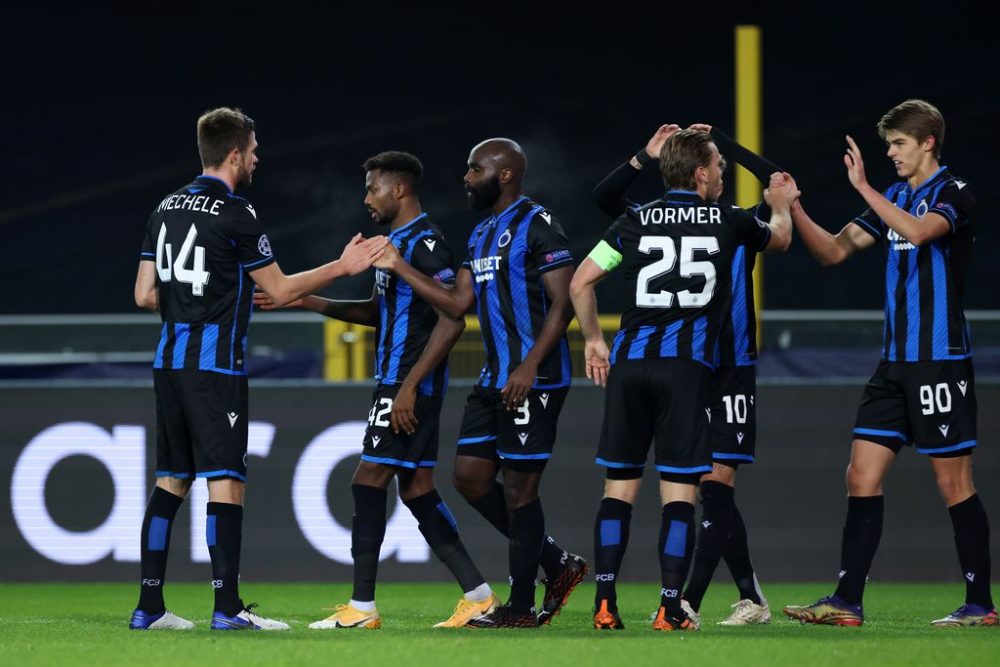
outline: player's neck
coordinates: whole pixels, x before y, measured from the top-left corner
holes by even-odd
[[[933,174],[939,170],[940,166],[937,159],[931,158],[923,163],[907,180],[911,189],[915,189],[928,180]]]
[[[516,201],[522,197],[522,194],[520,190],[503,192],[491,208],[491,212],[494,216],[498,216],[508,208]]]
[[[228,170],[208,167],[203,169],[203,175],[212,177],[222,181],[225,183],[231,192],[235,192],[236,186],[236,180],[234,175]]]
[[[404,203],[400,208],[396,216],[390,224],[390,231],[394,231],[406,225],[422,214],[422,210],[418,201],[411,203]]]

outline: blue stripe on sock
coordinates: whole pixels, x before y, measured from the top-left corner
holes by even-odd
[[[457,533],[458,529],[457,522],[454,517],[450,510],[444,501],[442,501],[436,506],[439,512],[441,513],[451,526],[453,530]]]
[[[206,542],[209,547],[215,546],[217,541],[216,530],[216,515],[210,514],[206,518]]]
[[[147,547],[150,551],[164,551],[166,547],[167,536],[169,532],[170,519],[154,515],[151,519],[149,529]]]
[[[664,552],[667,556],[683,558],[685,554],[687,537],[687,525],[684,521],[671,520],[667,538],[664,548]]]
[[[621,542],[621,520],[615,519],[607,519],[600,522],[600,541],[602,547],[613,546],[618,546]]]

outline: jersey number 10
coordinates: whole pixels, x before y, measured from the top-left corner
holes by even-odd
[[[694,292],[683,290],[676,293],[678,305],[683,308],[698,308],[706,306],[713,298],[717,274],[715,266],[709,261],[694,261],[694,254],[697,250],[713,255],[720,251],[718,239],[714,237],[681,237],[680,242],[680,276],[685,278],[703,276],[706,284],[701,292]],[[636,293],[636,306],[647,308],[670,308],[673,304],[675,294],[664,290],[653,293],[649,291],[649,283],[653,280],[665,275],[674,269],[678,258],[674,239],[666,236],[642,236],[637,249],[647,255],[653,250],[660,250],[664,257],[642,268],[637,276]]]
[[[205,269],[205,248],[201,246],[194,246],[197,235],[196,225],[192,224],[177,256],[176,261],[172,261],[172,244],[166,242],[166,224],[161,224],[156,247],[156,266],[158,275],[162,283],[170,282],[174,278],[183,283],[191,284],[193,296],[203,296],[204,286],[208,283],[210,275]],[[185,266],[190,258],[192,262],[190,269]],[[190,257],[194,249],[193,258]]]

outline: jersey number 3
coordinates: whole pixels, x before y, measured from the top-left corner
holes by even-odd
[[[208,283],[210,275],[205,269],[205,247],[195,245],[197,234],[196,226],[192,224],[174,262],[172,258],[172,244],[166,242],[166,224],[161,224],[156,247],[156,266],[158,275],[162,283],[170,282],[174,278],[183,283],[191,284],[193,296],[204,296],[204,286]],[[191,268],[186,267],[190,258]],[[194,252],[192,258],[192,248]]]
[[[694,261],[695,251],[702,251],[711,255],[720,252],[719,243],[717,237],[681,237],[680,242],[680,276],[686,278],[701,276],[705,278],[705,287],[699,292],[684,290],[676,293],[678,305],[683,308],[697,308],[706,306],[712,299],[716,283],[717,274],[715,266],[709,261]],[[647,255],[653,250],[659,250],[663,253],[663,258],[642,268],[637,276],[636,293],[636,306],[647,308],[670,308],[673,304],[675,294],[663,290],[653,293],[649,291],[649,282],[674,270],[678,257],[674,238],[663,236],[642,236],[637,249]]]

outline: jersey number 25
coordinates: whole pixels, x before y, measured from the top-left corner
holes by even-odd
[[[706,306],[713,297],[717,275],[715,266],[709,261],[694,261],[695,251],[702,251],[711,255],[720,252],[719,243],[717,237],[681,237],[680,242],[680,276],[686,278],[700,276],[705,278],[705,287],[699,292],[692,292],[686,289],[676,293],[678,305],[683,308],[697,308]],[[642,268],[637,276],[636,293],[636,306],[647,308],[671,308],[676,294],[663,290],[654,293],[649,291],[649,282],[671,272],[677,264],[678,256],[674,239],[666,236],[642,236],[637,249],[647,255],[653,250],[659,250],[664,254],[662,258]]]

